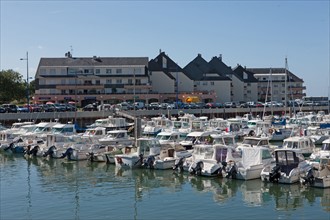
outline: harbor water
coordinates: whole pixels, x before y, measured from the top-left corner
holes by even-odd
[[[302,186],[298,184],[289,185],[275,184],[265,184],[260,180],[242,181],[223,178],[210,178],[193,176],[187,173],[176,173],[171,170],[148,170],[144,169],[124,170],[118,170],[115,165],[102,163],[92,163],[88,161],[71,162],[61,159],[25,158],[21,155],[15,155],[2,152],[0,156],[1,193],[0,208],[0,220],[19,219],[108,219],[244,219],[330,219],[330,189],[320,189]]]

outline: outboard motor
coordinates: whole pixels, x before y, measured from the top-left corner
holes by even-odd
[[[52,146],[45,152],[44,151],[43,157],[47,157],[49,154],[50,158],[53,158],[54,156],[54,151],[56,148],[54,145]]]
[[[142,165],[144,160],[143,155],[144,154],[140,154],[139,156],[139,160],[135,162],[137,163],[133,164],[136,166],[137,165],[140,163],[140,165]]]
[[[94,162],[94,152],[89,152],[88,154],[87,152],[88,160],[90,160],[92,162]]]
[[[314,174],[313,173],[313,169],[315,168],[310,168],[306,173],[305,177],[303,177],[303,185],[310,184],[308,185],[313,185],[315,180]]]
[[[269,181],[272,182],[278,182],[281,176],[280,169],[281,167],[278,165],[276,165],[276,166],[272,168],[271,172],[269,174]]]
[[[31,155],[36,156],[39,149],[40,149],[38,145],[37,145],[33,147],[33,149],[28,152],[28,155]]]
[[[152,156],[147,156],[149,157],[145,160],[144,161],[142,165],[142,166],[146,168],[149,167],[151,170],[152,168],[153,170],[154,166],[155,157],[151,155]]]
[[[66,156],[68,160],[69,160],[73,159],[71,157],[73,153],[73,149],[71,147],[67,149],[65,153],[64,152],[60,158],[65,158]]]
[[[4,151],[6,151],[10,149],[13,151],[14,146],[14,142],[10,143],[8,147],[4,148]]]
[[[231,176],[232,179],[236,179],[237,171],[236,164],[233,164],[230,168],[228,172],[227,170],[227,173],[226,178],[230,178]]]
[[[173,170],[177,170],[178,169],[181,173],[183,170],[183,164],[185,159],[186,158],[182,157],[180,158],[175,161],[175,165],[173,166]]]
[[[198,161],[197,163],[193,164],[192,168],[191,166],[192,169],[190,173],[194,175],[200,176],[204,165],[202,161]]]

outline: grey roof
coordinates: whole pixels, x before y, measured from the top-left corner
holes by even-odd
[[[286,80],[293,82],[299,82],[303,83],[304,82],[303,79],[302,79],[298,77],[294,74],[288,70],[287,70],[284,68],[271,68],[273,74],[280,73],[285,73],[286,70],[288,77],[288,79]],[[270,68],[245,68],[249,71],[253,72],[255,74],[270,74]]]
[[[197,54],[199,55],[192,61],[184,67],[184,70],[187,76],[192,79],[196,81],[208,81],[212,80],[215,81],[226,80],[231,81],[231,79],[221,74],[221,72],[216,68],[211,65],[206,61],[202,58],[201,54]],[[207,76],[207,74],[216,74],[219,76]]]
[[[65,57],[63,58],[41,58],[39,63],[39,67],[42,66],[61,66],[65,67],[76,66],[121,66],[132,65],[143,65],[148,66],[148,57]]]
[[[258,78],[257,80],[254,76],[254,73],[249,71],[241,66],[242,65],[238,65],[238,66],[234,68],[233,73],[237,78],[244,82],[258,82]],[[246,74],[247,78],[244,77],[244,73]]]
[[[170,73],[180,72],[184,72],[182,68],[173,61],[169,56],[164,53],[166,52],[161,52],[157,57],[149,61],[148,67],[149,71],[161,71],[165,73],[169,78],[174,79],[176,78]],[[166,66],[164,69],[163,64],[163,58],[167,59],[166,60]]]
[[[217,56],[213,57],[209,63],[212,67],[213,68],[219,73],[223,76],[227,76],[228,74],[232,74],[232,69],[229,67],[224,63],[223,62],[221,57],[215,57]]]

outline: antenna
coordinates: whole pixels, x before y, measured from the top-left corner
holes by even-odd
[[[72,45],[70,45],[70,50],[72,56],[73,53],[73,49]]]

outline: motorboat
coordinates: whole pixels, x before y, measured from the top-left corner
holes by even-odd
[[[108,131],[106,136],[98,140],[99,143],[105,145],[114,145],[118,147],[119,145],[122,146],[132,145],[134,141],[134,138],[130,137],[127,130],[110,130],[112,131]]]
[[[322,147],[320,149],[319,148],[315,148],[314,152],[311,154],[310,159],[315,161],[319,161],[321,157],[322,158],[330,158],[330,138],[325,140],[322,143]],[[318,150],[317,150],[315,149],[319,149]]]
[[[302,153],[302,154],[305,158],[309,158],[314,151],[315,150],[315,146],[313,141],[312,141],[310,137],[306,136],[295,136],[291,137],[284,139],[282,148],[285,149],[291,149],[298,152]]]
[[[174,147],[174,146],[179,145],[181,140],[182,140],[181,133],[176,131],[161,131],[163,132],[158,133],[156,137],[159,141],[161,145],[170,145]]]
[[[109,164],[115,164],[115,156],[121,154],[131,154],[137,151],[137,150],[136,146],[132,145],[128,145],[123,148],[119,148],[115,146],[107,146],[108,150],[108,151],[103,153],[99,153],[93,154],[93,161],[99,161],[103,162],[104,161]]]
[[[243,139],[242,143],[238,144],[237,147],[238,149],[242,147],[263,147],[270,148],[269,139],[269,137],[267,136],[245,136]]]
[[[312,162],[312,167],[308,170],[306,174],[300,178],[300,182],[305,185],[307,184],[308,185],[313,187],[322,188],[329,188],[330,186],[330,158],[328,157],[321,157],[319,161],[320,162]]]
[[[245,180],[260,179],[261,175],[261,172],[264,167],[271,164],[271,163],[275,163],[274,157],[272,156],[270,148],[266,147],[240,147],[241,155],[242,159],[237,162],[226,167],[227,174],[226,176],[227,178],[240,179]]]
[[[99,127],[105,127],[107,132],[108,131],[115,130],[128,129],[133,126],[134,126],[134,123],[128,123],[125,118],[121,117],[116,117],[110,116],[106,118],[104,118],[96,119],[94,123],[88,126],[88,128]]]
[[[195,175],[206,176],[218,176],[222,175],[222,171],[224,171],[226,166],[228,162],[236,162],[240,160],[240,155],[236,152],[234,147],[221,144],[198,144],[194,146],[193,152],[191,157],[185,159],[182,165],[182,170],[185,170]]]
[[[180,143],[178,143],[187,149],[187,150],[192,149],[195,144],[205,143],[208,137],[212,134],[217,134],[218,132],[213,130],[211,131],[194,131],[187,134],[184,140],[180,141]]]
[[[168,169],[172,169],[175,165],[176,160],[180,160],[182,158],[186,158],[191,156],[192,154],[192,150],[187,150],[181,146],[177,145],[178,146],[166,145],[162,145],[160,150],[160,154],[158,155],[154,155],[150,156],[144,161],[143,166],[152,169],[159,169],[163,170]]]
[[[330,138],[330,128],[328,127],[324,128],[320,128],[320,126],[311,126],[306,129],[307,130],[307,134],[313,141],[316,145],[322,144],[323,141]]]
[[[274,149],[275,159],[275,164],[273,163],[269,165],[262,169],[261,173],[261,177],[262,181],[267,182],[283,183],[288,184],[292,184],[300,181],[300,177],[305,175],[309,170],[311,166],[305,159],[301,152],[290,149]]]
[[[159,155],[161,147],[161,145],[158,139],[149,137],[141,137],[136,140],[136,151],[131,152],[127,154],[121,154],[115,155],[115,165],[119,167],[128,168],[137,168],[141,167],[144,162],[145,159],[150,156]]]

